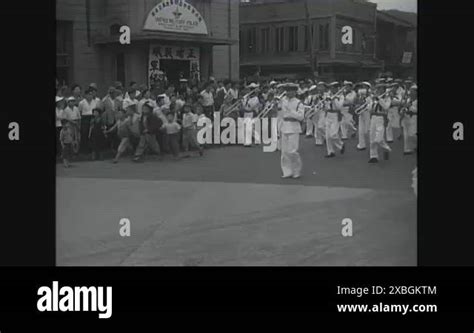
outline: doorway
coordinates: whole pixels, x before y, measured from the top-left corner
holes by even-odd
[[[190,60],[180,60],[160,59],[160,70],[165,72],[169,82],[173,84],[178,85],[179,79],[184,78],[189,79],[190,73]]]

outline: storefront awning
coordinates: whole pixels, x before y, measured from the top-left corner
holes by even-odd
[[[162,40],[178,42],[191,42],[200,44],[217,45],[229,45],[238,44],[237,40],[217,38],[204,35],[192,35],[173,33],[149,32],[144,32],[137,34],[132,34],[131,39],[132,43],[135,41],[153,41]],[[103,44],[119,44],[119,36],[112,36],[106,37],[102,36],[98,36],[94,38],[94,44],[100,45]]]

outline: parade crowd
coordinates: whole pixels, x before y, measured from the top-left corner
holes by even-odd
[[[58,149],[65,167],[70,166],[70,161],[81,154],[94,159],[101,159],[108,154],[113,154],[113,162],[117,163],[128,150],[136,163],[143,161],[146,154],[155,154],[161,160],[166,153],[177,159],[190,156],[191,151],[202,157],[204,147],[197,142],[198,120],[204,117],[212,120],[215,112],[220,112],[223,117],[243,118],[274,117],[278,118],[278,147],[281,152],[281,166],[284,178],[297,178],[301,176],[302,163],[298,152],[301,133],[313,139],[316,146],[326,146],[326,158],[334,158],[336,151],[344,155],[346,140],[357,137],[357,149],[362,151],[369,147],[370,152],[369,163],[379,163],[379,150],[383,150],[383,159],[389,159],[390,143],[397,139],[403,140],[404,155],[416,153],[417,143],[417,84],[410,78],[403,80],[390,77],[381,77],[371,81],[351,82],[326,82],[308,79],[304,80],[266,80],[247,82],[216,81],[212,77],[208,82],[195,83],[182,78],[175,84],[160,84],[150,88],[131,81],[126,89],[119,81],[109,87],[106,95],[99,99],[97,85],[92,83],[83,90],[79,85],[57,87],[56,102],[56,125]],[[251,146],[253,133],[246,137],[244,146]],[[402,128],[399,138],[394,138],[393,128]]]

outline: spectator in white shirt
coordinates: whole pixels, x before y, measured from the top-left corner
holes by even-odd
[[[211,90],[211,88],[212,88],[210,83],[206,84],[205,88],[200,94],[202,107],[203,105],[204,112],[208,118],[213,119],[214,107],[214,101],[213,94]]]
[[[90,153],[89,141],[88,138],[88,132],[90,127],[90,123],[93,117],[93,109],[100,108],[99,102],[98,98],[94,97],[96,89],[92,88],[88,88],[85,93],[85,97],[79,104],[78,108],[81,118],[81,131],[80,142],[81,152],[88,154]]]

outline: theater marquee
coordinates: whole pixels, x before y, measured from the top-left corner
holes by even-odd
[[[153,8],[148,15],[143,30],[174,32],[177,33],[200,34],[208,34],[207,26],[201,14],[197,11],[195,7],[182,0],[164,0]]]

